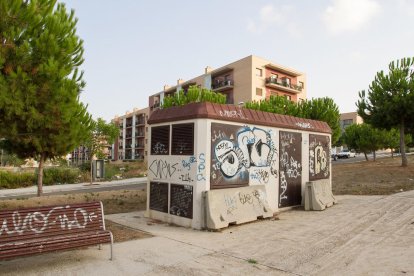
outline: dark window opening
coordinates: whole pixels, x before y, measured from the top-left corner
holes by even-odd
[[[187,124],[180,124],[172,125],[172,144],[171,142],[172,155],[193,155],[194,153],[194,123],[189,123]]]
[[[154,155],[168,155],[169,153],[169,142],[170,126],[168,125],[166,126],[152,127],[151,130],[151,154]]]

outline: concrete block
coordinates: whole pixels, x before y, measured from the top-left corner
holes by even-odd
[[[324,179],[322,180],[318,180],[306,183],[305,192],[305,210],[323,210],[328,207],[332,206],[332,205],[337,203],[337,199],[333,196],[329,179]]]
[[[206,227],[209,229],[218,229],[226,227],[230,224],[240,224],[256,220],[259,218],[273,217],[273,212],[268,204],[266,190],[264,185],[255,185],[251,186],[238,188],[210,190],[205,192]]]

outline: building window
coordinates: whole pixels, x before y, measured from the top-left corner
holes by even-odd
[[[172,141],[171,146],[173,156],[174,155],[193,155],[194,153],[194,123],[190,123],[186,124],[177,124],[172,126]]]
[[[256,68],[256,76],[261,77],[262,77],[262,69],[258,68]]]
[[[291,96],[289,95],[284,95],[284,96],[286,99],[291,100]]]
[[[303,90],[304,86],[304,82],[299,81],[299,88],[300,86]]]
[[[277,79],[278,77],[278,75],[273,73],[271,73],[270,78],[273,79]]]
[[[169,153],[169,142],[170,126],[169,125],[165,126],[151,127],[151,154],[154,155],[168,155]]]
[[[261,88],[256,88],[256,95],[258,96],[262,96],[263,94],[263,89]]]

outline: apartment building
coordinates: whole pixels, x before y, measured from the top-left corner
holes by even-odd
[[[69,161],[74,165],[79,165],[84,163],[89,162],[89,149],[86,147],[82,145],[78,147],[71,152],[70,153],[68,157]]]
[[[131,112],[126,112],[126,114],[122,116],[116,116],[112,121],[119,127],[120,133],[112,146],[111,152],[112,160],[142,160],[146,161],[147,157],[147,134],[148,128],[147,124],[149,107],[142,109],[135,109]]]
[[[343,133],[345,130],[345,128],[352,124],[361,124],[363,123],[363,119],[356,113],[358,112],[350,112],[346,113],[341,113],[340,116],[340,124],[341,132]]]
[[[174,86],[165,85],[163,90],[149,97],[149,111],[150,113],[158,108],[163,101],[164,97],[171,96],[182,89],[185,93],[191,85],[195,85],[203,87],[226,95],[228,104],[239,104],[250,101],[257,101],[268,98],[272,95],[277,95],[286,97],[295,102],[306,99],[306,75],[293,69],[277,64],[273,62],[256,56],[251,55],[216,69],[207,66],[203,74],[187,81],[179,79]]]

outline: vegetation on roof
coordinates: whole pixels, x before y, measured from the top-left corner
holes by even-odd
[[[270,96],[270,98],[265,100],[249,102],[245,103],[245,108],[285,115],[289,115],[297,117],[322,121],[326,122],[330,127],[332,131],[332,144],[335,144],[339,139],[341,133],[340,128],[340,115],[338,107],[332,99],[327,97],[321,98],[314,98],[310,100],[306,100],[296,103],[291,101],[285,97],[281,96]]]
[[[175,106],[181,106],[189,103],[202,102],[209,102],[222,104],[226,104],[226,95],[219,93],[214,92],[208,89],[199,87],[199,86],[194,85],[190,86],[186,92],[182,89],[177,93],[172,96],[168,96],[164,97],[163,102],[160,108],[167,108]]]

